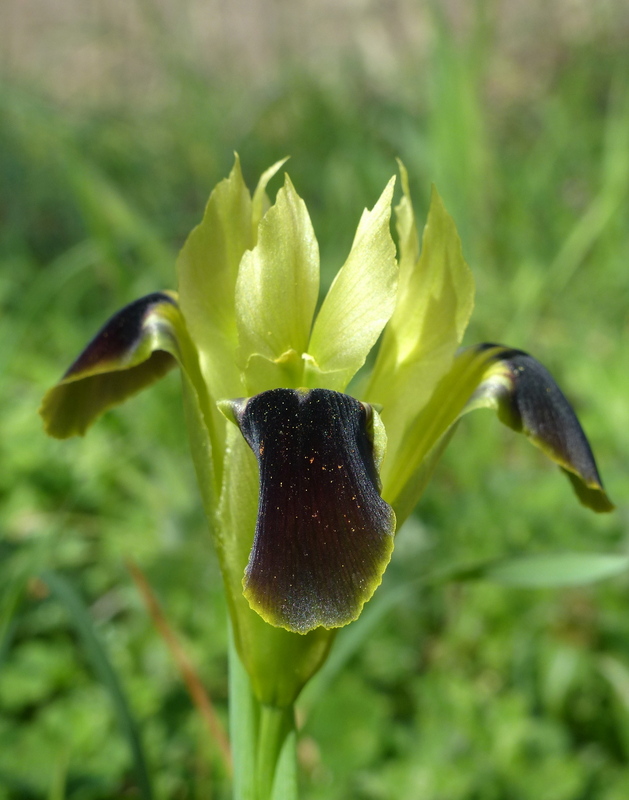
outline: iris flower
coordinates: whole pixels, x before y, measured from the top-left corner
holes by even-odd
[[[524,352],[493,343],[459,348],[473,305],[474,284],[454,224],[434,189],[420,247],[405,168],[400,164],[402,197],[395,209],[398,250],[389,231],[395,177],[391,179],[372,210],[363,212],[348,256],[319,307],[319,249],[306,207],[287,176],[271,206],[265,188],[283,161],[264,172],[252,196],[246,188],[237,158],[231,173],[211,194],[202,222],[191,233],[178,259],[178,292],[160,291],[135,301],[113,315],[45,398],[41,410],[48,434],[61,438],[82,434],[101,413],[180,366],[192,454],[225,585],[236,646],[260,703],[287,708],[325,659],[336,629],[356,619],[379,585],[393,549],[395,531],[414,509],[461,415],[481,406],[494,409],[502,422],[523,433],[566,472],[581,502],[598,512],[611,510],[589,444],[571,407],[546,368]]]

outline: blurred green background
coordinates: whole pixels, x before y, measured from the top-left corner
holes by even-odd
[[[291,154],[288,171],[312,213],[327,281],[345,258],[362,208],[373,204],[401,156],[408,168],[419,220],[424,220],[432,181],[455,218],[477,281],[477,306],[467,341],[496,340],[531,351],[551,369],[579,411],[618,511],[601,518],[580,507],[557,469],[488,414],[473,415],[462,423],[416,515],[402,532],[384,584],[359,622],[341,633],[329,671],[303,702],[300,754],[304,798],[312,800],[625,800],[629,795],[629,625],[627,577],[583,588],[527,591],[484,582],[421,584],[418,576],[496,555],[566,551],[627,552],[629,421],[629,9],[625,2],[481,0],[417,1],[145,0],[4,0],[0,7],[0,371],[0,800],[104,800],[141,797],[141,759],[132,746],[134,725],[140,730],[148,773],[157,799],[228,798],[226,773],[124,563],[130,557],[143,569],[195,664],[221,718],[226,719],[226,632],[219,574],[189,461],[176,373],[100,421],[85,440],[60,442],[45,439],[36,412],[41,397],[110,313],[143,293],[173,286],[175,254],[202,213],[210,188],[228,172],[237,149],[250,187],[271,162]]]

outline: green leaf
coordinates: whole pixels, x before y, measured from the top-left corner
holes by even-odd
[[[262,356],[272,362],[282,358],[286,352],[294,351],[300,356],[305,352],[318,295],[319,275],[319,257],[318,246],[305,204],[297,194],[287,175],[284,186],[278,193],[276,202],[261,220],[258,229],[258,241],[253,250],[246,252],[242,259],[236,285],[236,310],[240,346],[239,353],[240,364],[245,370],[252,355]],[[260,389],[247,375],[248,392],[255,395]],[[301,379],[301,361],[298,374],[293,377],[298,386]],[[230,397],[239,396],[233,392]]]
[[[143,800],[152,800],[153,794],[150,775],[146,761],[139,728],[135,719],[123,688],[95,629],[90,615],[81,598],[68,581],[60,575],[47,570],[40,576],[65,608],[82,642],[85,654],[91,664],[94,671],[109,693],[121,730],[127,741],[132,757],[132,766],[140,793]]]
[[[258,736],[258,749],[256,763],[257,800],[289,800],[293,795],[288,793],[296,788],[295,714],[292,706],[280,709],[263,704],[260,709]]]
[[[474,287],[472,275],[463,257],[461,245],[454,222],[445,209],[437,191],[433,188],[429,213],[423,236],[421,255],[417,260],[417,239],[407,176],[404,167],[400,164],[404,196],[396,208],[397,224],[400,243],[400,278],[395,310],[385,332],[378,356],[365,396],[370,403],[382,404],[382,416],[388,435],[388,454],[383,467],[383,485],[387,485],[404,451],[421,446],[422,433],[412,423],[430,398],[438,382],[450,369],[455,352],[461,341],[473,307]]]
[[[0,599],[0,671],[8,655],[18,626],[18,613],[27,591],[27,577],[23,575],[17,575],[13,574],[5,584]]]
[[[70,755],[69,749],[66,749],[61,755],[57,757],[53,776],[50,785],[47,800],[65,800],[66,796],[67,785],[69,769]]]
[[[274,778],[272,795],[271,800],[298,800],[298,779],[297,756],[297,733],[293,729],[285,738],[278,760]]]
[[[546,588],[584,585],[622,574],[629,569],[629,556],[610,554],[586,553],[560,553],[514,558],[490,565],[477,576],[501,584],[526,588]]]
[[[258,703],[253,695],[249,678],[241,662],[235,646],[233,632],[230,625],[229,634],[229,730],[233,761],[233,800],[256,800],[256,740],[257,718],[259,711]]]
[[[317,316],[308,348],[310,359],[308,363],[308,387],[320,386],[342,392],[365,360],[391,316],[395,305],[398,271],[393,240],[390,231],[390,208],[395,181],[392,177],[372,211],[363,211],[349,256],[333,282]]]

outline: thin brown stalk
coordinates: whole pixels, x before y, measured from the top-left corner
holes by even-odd
[[[228,774],[232,775],[232,762],[229,741],[221,723],[218,718],[209,697],[196,671],[173,630],[166,619],[163,611],[145,576],[139,567],[131,560],[127,558],[126,565],[143,599],[149,613],[158,631],[162,637],[171,655],[177,666],[191,698],[206,724],[211,737],[216,743],[219,749]]]

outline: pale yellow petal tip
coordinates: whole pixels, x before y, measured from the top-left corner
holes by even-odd
[[[410,203],[411,201],[410,184],[409,179],[408,172],[403,162],[398,157],[397,161],[400,175],[400,180],[402,188],[403,195],[403,199]]]

